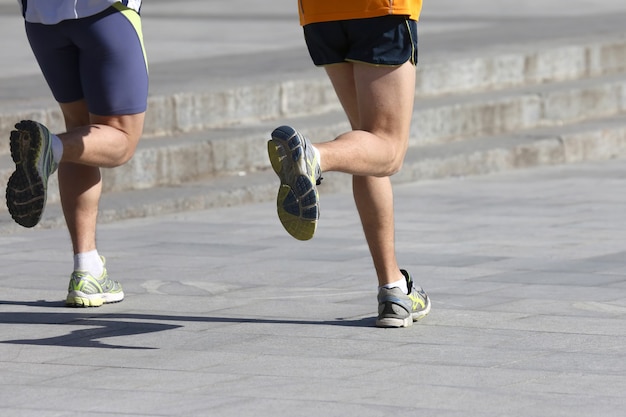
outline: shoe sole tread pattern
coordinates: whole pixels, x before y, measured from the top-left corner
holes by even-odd
[[[38,125],[33,122],[21,122],[16,125],[17,130],[11,131],[10,146],[11,156],[16,165],[16,169],[9,179],[6,189],[6,197],[7,207],[13,219],[23,227],[34,227],[41,218],[46,201],[47,185],[39,173],[36,164],[29,164],[28,161],[36,161],[49,150],[42,148],[42,133]]]
[[[308,176],[304,149],[304,145],[296,132],[288,132],[280,131],[289,138],[285,139],[273,135],[268,144],[268,154],[273,169],[281,181],[277,197],[277,204],[278,216],[284,228],[290,235],[299,240],[308,240],[312,238],[315,232],[319,215],[319,199],[315,184]]]

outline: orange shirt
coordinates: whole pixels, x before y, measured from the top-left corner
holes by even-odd
[[[414,20],[418,20],[422,6],[422,0],[298,0],[299,6],[300,24],[305,25],[311,23],[340,20],[344,20],[376,17],[393,14],[396,15],[406,15]]]

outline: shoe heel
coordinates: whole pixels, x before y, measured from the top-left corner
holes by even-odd
[[[277,175],[279,175],[282,169],[282,160],[285,156],[285,152],[282,146],[277,144],[272,140],[268,140],[267,146],[268,154],[272,168]]]

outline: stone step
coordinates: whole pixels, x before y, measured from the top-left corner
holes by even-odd
[[[504,134],[469,138],[459,141],[410,148],[401,172],[391,178],[395,184],[438,179],[445,177],[458,177],[555,164],[564,164],[592,160],[604,160],[626,156],[626,118],[623,113],[615,116],[582,121],[563,126],[540,127]],[[183,182],[176,185],[156,186],[138,190],[114,191],[103,194],[99,216],[99,222],[113,222],[121,219],[147,217],[162,214],[189,211],[275,200],[278,180],[270,167],[249,172],[240,172]],[[320,189],[322,199],[325,194],[350,191],[351,183],[350,176],[338,173],[325,173]],[[41,222],[36,228],[51,228],[64,226],[64,220],[58,202],[52,201],[47,207]],[[5,234],[21,229],[7,214],[0,216],[0,233]]]
[[[564,43],[544,44],[540,47],[520,46],[491,51],[477,58],[465,53],[451,54],[419,67],[414,116],[409,149],[403,170],[393,180],[401,182],[476,174],[537,165],[606,158],[621,154],[626,110],[626,38],[606,38],[573,45]],[[150,100],[145,137],[141,140],[134,158],[122,167],[103,170],[104,192],[101,216],[103,221],[175,211],[245,203],[274,198],[276,178],[269,168],[265,147],[271,131],[279,124],[292,124],[315,142],[331,138],[349,128],[329,82],[321,72],[307,73],[300,78],[252,81],[248,84],[204,87],[192,92],[177,92],[156,88]],[[16,119],[30,118],[47,123],[53,131],[62,130],[60,114],[49,98],[39,98],[25,94],[22,100],[0,100],[0,131],[7,135]],[[64,223],[60,214],[57,177],[52,175],[49,185],[48,207],[41,228]],[[8,152],[8,140],[0,142],[0,193],[5,193],[5,185],[14,167]],[[350,187],[349,176],[329,173],[323,192],[345,191]],[[10,229],[13,221],[4,215],[1,228]],[[0,213],[7,213],[3,203]]]
[[[274,74],[264,74],[252,79],[240,79],[216,82],[209,78],[201,79],[202,71],[192,71],[196,78],[181,80],[178,84],[171,81],[173,68],[156,64],[151,71],[151,93],[145,129],[145,138],[252,123],[264,120],[322,113],[340,108],[335,95],[322,70],[291,71],[286,75],[279,70]],[[418,98],[516,87],[579,79],[626,72],[626,39],[621,35],[571,43],[567,40],[526,45],[511,45],[482,51],[478,57],[475,50],[434,55],[431,60],[418,65],[416,92]],[[15,77],[3,86],[3,94],[0,98],[0,137],[6,137],[17,120],[28,119],[40,121],[56,132],[64,129],[62,117],[40,76]],[[7,152],[6,142],[0,144],[0,154]]]
[[[503,134],[544,126],[558,126],[577,121],[609,116],[626,112],[626,75],[620,73],[584,79],[491,91],[421,98],[417,99],[410,141],[410,148],[449,143],[479,136]],[[299,117],[286,117],[282,120],[273,120],[260,123],[145,139],[141,141],[133,159],[122,167],[103,170],[104,179],[103,192],[112,192],[180,184],[198,179],[266,169],[268,164],[265,148],[271,132],[279,124],[290,123],[307,135],[314,142],[333,137],[349,128],[342,111],[335,110],[327,113]],[[4,193],[6,181],[15,168],[10,155],[0,156],[0,192]],[[58,201],[56,177],[51,177],[49,202]]]

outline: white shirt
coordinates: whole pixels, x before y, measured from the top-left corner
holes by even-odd
[[[119,2],[119,0],[25,0],[17,0],[23,10],[25,1],[27,5],[25,16],[25,20],[32,23],[55,24],[63,20],[84,18],[102,12],[113,4]],[[127,7],[134,9],[138,12],[141,5],[141,0],[129,0],[122,3],[127,3]]]

